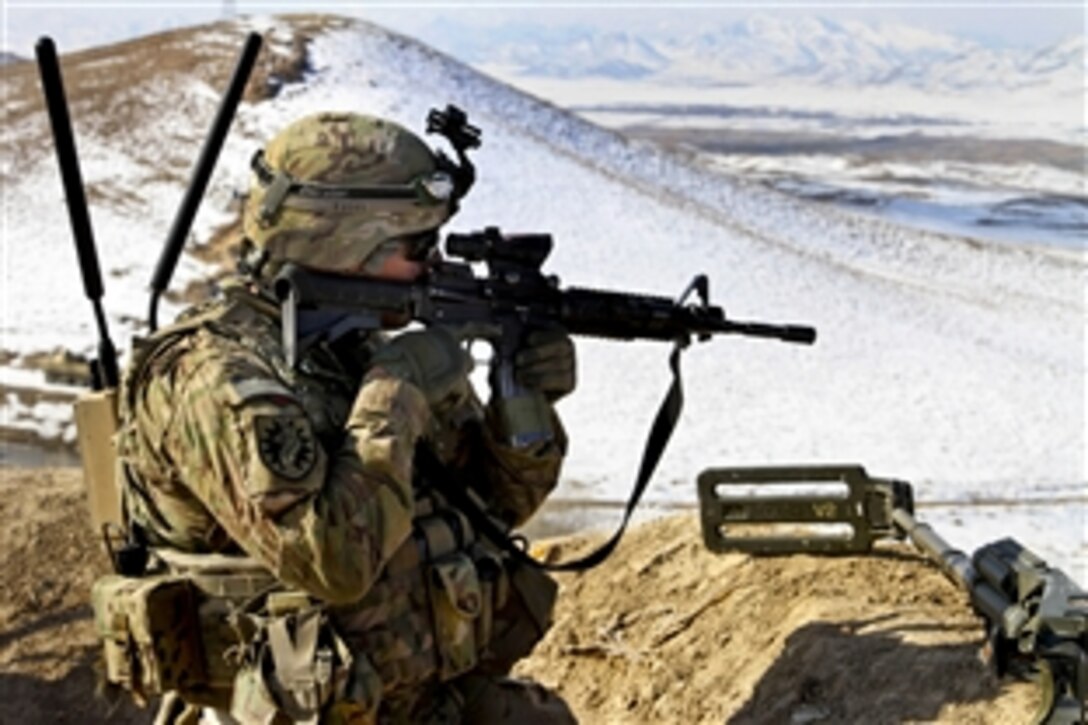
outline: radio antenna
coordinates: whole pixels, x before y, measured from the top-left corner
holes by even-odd
[[[179,207],[151,281],[151,295],[148,322],[151,333],[157,329],[157,315],[159,298],[168,287],[223,144],[262,44],[262,37],[256,33],[250,33],[245,42],[226,92],[222,100],[197,162],[194,167],[189,185]]]
[[[92,303],[99,336],[98,359],[91,361],[92,388],[96,390],[116,388],[119,379],[117,354],[109,335],[108,326],[101,300],[104,289],[68,107],[55,45],[50,37],[42,36],[35,47],[40,76],[54,138],[54,143],[66,198],[72,232],[78,254],[85,294]]]

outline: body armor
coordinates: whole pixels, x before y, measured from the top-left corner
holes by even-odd
[[[413,478],[412,533],[397,547],[363,597],[348,603],[327,604],[290,585],[249,557],[164,458],[159,441],[166,432],[141,424],[139,396],[155,376],[170,376],[182,355],[199,355],[201,344],[239,344],[268,365],[269,377],[232,380],[238,400],[287,392],[303,406],[324,456],[336,456],[367,359],[382,339],[373,334],[310,347],[293,369],[283,359],[275,310],[257,295],[236,286],[220,301],[195,310],[139,347],[122,387],[119,444],[121,486],[128,522],[158,554],[150,577],[105,577],[95,588],[95,607],[113,679],[144,697],[175,689],[188,701],[231,710],[244,719],[258,719],[273,711],[303,720],[308,707],[315,717],[333,700],[353,703],[358,712],[374,717],[380,702],[393,703],[410,693],[479,669],[502,674],[531,648],[548,626],[556,585],[542,573],[520,571],[491,543],[479,537],[466,514],[450,505],[441,493],[441,482]],[[458,455],[460,431],[482,427],[484,410],[474,396],[450,420],[432,420],[427,444],[447,460]],[[166,619],[155,614],[164,607],[192,612],[164,631]],[[295,684],[265,680],[268,670],[296,673]],[[290,464],[277,460],[285,477],[305,466],[297,455]],[[302,643],[279,631],[312,632]],[[132,644],[159,639],[159,648]]]

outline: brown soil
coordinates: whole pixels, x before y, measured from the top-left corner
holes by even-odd
[[[5,469],[0,472],[0,549],[4,552],[0,564],[0,723],[146,722],[149,716],[121,699],[112,704],[104,697],[96,696],[98,652],[89,601],[90,587],[96,576],[109,570],[108,561],[90,527],[79,469],[43,469],[28,471]]]
[[[999,683],[978,659],[983,630],[964,597],[938,571],[906,546],[889,548],[869,557],[824,558],[809,556],[755,558],[742,554],[714,555],[703,548],[697,516],[685,513],[641,526],[631,531],[612,559],[590,574],[564,575],[555,628],[519,671],[559,690],[587,722],[874,723],[930,722],[953,723],[1025,723],[1037,705],[1037,693],[1029,683]],[[536,549],[562,559],[588,551],[593,538],[579,537]]]
[[[976,658],[982,633],[963,596],[920,558],[903,547],[866,558],[767,558],[710,554],[702,548],[695,517],[685,513],[634,528],[609,562],[590,574],[564,575],[555,628],[518,671],[559,689],[585,723],[811,723],[1026,723],[1036,703],[1036,690],[1028,683],[999,683]],[[143,722],[150,715],[121,700],[112,705],[95,693],[97,653],[88,594],[93,579],[108,566],[88,523],[78,469],[5,470],[0,474],[0,551],[0,722]],[[588,549],[595,537],[575,537],[536,547],[539,554],[565,558]]]

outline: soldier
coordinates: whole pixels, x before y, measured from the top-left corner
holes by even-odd
[[[216,300],[189,311],[139,347],[122,383],[119,447],[125,508],[130,527],[173,572],[191,572],[201,592],[200,634],[208,673],[221,661],[233,662],[224,699],[221,682],[192,683],[159,712],[163,720],[192,717],[195,703],[218,708],[219,718],[268,722],[286,720],[373,722],[572,722],[566,703],[540,686],[507,678],[511,665],[530,650],[548,625],[555,588],[549,577],[511,562],[443,492],[444,472],[471,483],[469,495],[507,530],[525,522],[556,484],[567,441],[553,410],[554,439],[521,448],[510,446],[493,398],[484,406],[468,382],[471,363],[457,331],[436,326],[393,336],[362,330],[350,316],[319,315],[299,321],[297,361],[289,365],[270,282],[285,263],[348,276],[409,281],[422,277],[436,254],[437,230],[457,208],[456,184],[422,140],[393,122],[352,113],[306,116],[282,131],[254,159],[254,181],[244,209],[245,252],[240,276]],[[530,332],[517,359],[518,381],[551,404],[574,390],[574,345],[562,329]],[[218,653],[207,619],[215,610],[242,637]],[[208,560],[227,584],[210,584]],[[385,320],[387,327],[403,326],[407,320]],[[434,465],[425,471],[419,448]]]

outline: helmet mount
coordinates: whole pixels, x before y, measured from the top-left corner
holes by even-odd
[[[469,149],[479,148],[481,144],[481,132],[479,128],[468,123],[467,113],[450,103],[443,111],[432,109],[427,116],[427,133],[435,133],[446,138],[457,154],[457,162],[452,161],[443,151],[436,152],[436,162],[439,169],[449,174],[455,184],[451,201],[451,214],[456,211],[460,199],[464,197],[475,183],[475,166],[466,154]]]

